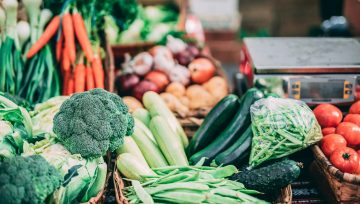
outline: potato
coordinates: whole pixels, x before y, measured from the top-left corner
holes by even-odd
[[[190,109],[194,109],[212,107],[214,104],[215,106],[215,99],[206,89],[199,85],[192,85],[191,87],[190,85],[186,91],[186,95],[189,99],[190,103],[189,105]]]
[[[165,102],[171,111],[176,112],[180,115],[180,116],[185,117],[186,115],[189,111],[188,107],[182,104],[178,98],[177,99],[174,95],[165,92],[160,94],[161,97]]]
[[[134,97],[128,96],[124,96],[126,97],[122,97],[122,98],[124,102],[128,107],[129,108],[129,112],[131,113],[137,109],[138,108],[143,108],[143,106],[141,102]]]
[[[166,92],[171,94],[178,98],[180,98],[185,95],[186,88],[185,87],[185,86],[178,82],[173,82],[169,84],[166,89]]]
[[[203,84],[203,86],[215,99],[216,103],[226,96],[227,94],[228,96],[228,86],[226,81],[222,77],[216,76],[212,78],[207,82]]]

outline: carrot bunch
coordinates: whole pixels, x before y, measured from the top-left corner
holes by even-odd
[[[27,54],[27,58],[31,58],[45,46],[56,33],[59,33],[55,48],[56,50],[56,60],[60,63],[61,71],[63,78],[63,86],[62,95],[70,95],[74,93],[81,92],[95,88],[104,88],[104,72],[100,52],[98,51],[94,53],[93,48],[89,39],[84,21],[80,13],[76,12],[71,13],[66,11],[62,16],[55,16],[48,25],[43,34],[36,43],[32,46]],[[76,41],[81,49],[77,50]]]

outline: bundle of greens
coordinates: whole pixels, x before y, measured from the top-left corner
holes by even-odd
[[[138,13],[135,20],[128,27],[128,29],[121,32],[118,31],[124,29],[118,28],[118,26],[113,19],[106,19],[106,32],[108,33],[110,41],[113,44],[119,43],[122,44],[139,42],[146,41],[154,42],[158,42],[164,38],[167,34],[176,29],[178,21],[179,15],[179,10],[178,5],[171,3],[165,5],[147,6],[138,6]]]
[[[132,185],[125,188],[125,196],[129,199],[130,203],[212,203],[216,204],[231,203],[268,203],[251,196],[261,194],[257,191],[246,189],[242,183],[225,179],[230,176],[231,176],[237,172],[236,167],[231,165],[222,167],[207,167],[199,165],[194,166],[175,166],[156,168],[152,170],[159,176],[143,176],[146,178],[146,182],[142,183],[136,180],[132,180]]]
[[[21,86],[22,88],[21,82],[24,72],[24,61],[22,57],[22,50],[24,46],[30,35],[30,28],[28,23],[24,21],[17,21],[18,8],[18,4],[17,0],[5,0],[1,2],[0,13],[0,91],[15,94],[19,93]]]
[[[42,102],[52,97],[60,95],[60,77],[57,69],[56,68],[55,60],[52,53],[50,45],[45,45],[35,56],[27,60],[23,76],[21,76],[21,87],[18,94],[33,104]],[[41,11],[42,0],[23,0],[22,3],[23,3],[30,21],[30,41],[26,50],[24,51],[27,53],[30,46],[34,46],[39,41],[43,41],[44,29],[47,24],[53,16],[52,12],[48,9],[42,9]]]
[[[283,99],[271,97],[259,100],[252,105],[250,109],[251,113],[252,126],[253,134],[252,145],[249,164],[253,167],[257,166],[265,161],[273,159],[281,158],[303,149],[321,140],[322,136],[321,129],[311,109],[303,102],[291,99]]]
[[[0,92],[0,162],[4,158],[12,157],[22,152],[22,147],[25,139],[26,140],[32,139],[33,136],[32,131],[32,122],[29,114],[27,110],[19,106],[11,100],[6,97],[6,95]]]

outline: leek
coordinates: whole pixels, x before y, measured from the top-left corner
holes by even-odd
[[[42,4],[42,0],[23,0],[23,3],[30,21],[31,31],[31,43],[34,44],[37,40],[37,36],[38,32],[37,32],[39,24],[40,8],[40,7]]]

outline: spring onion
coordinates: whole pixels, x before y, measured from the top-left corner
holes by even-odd
[[[20,48],[22,48],[27,40],[29,39],[30,35],[30,26],[28,22],[24,21],[19,21],[17,25],[16,24],[17,33],[20,45]]]
[[[38,32],[37,32],[39,24],[40,8],[40,7],[42,4],[42,0],[23,0],[23,3],[30,21],[31,31],[31,42],[33,45],[36,41]]]

